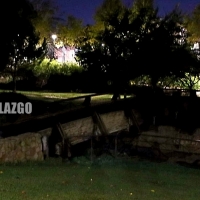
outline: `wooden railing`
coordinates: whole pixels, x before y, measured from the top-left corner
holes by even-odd
[[[106,95],[103,93],[92,93],[94,94],[89,94],[81,96],[74,97],[66,99],[63,99],[55,101],[57,103],[65,102],[70,101],[82,99],[84,99],[83,104],[83,105],[88,106],[92,103],[91,102],[92,97]]]

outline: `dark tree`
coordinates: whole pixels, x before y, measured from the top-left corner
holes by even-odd
[[[188,48],[185,31],[183,24],[183,17],[180,11],[176,8],[170,13],[163,18],[158,17],[158,9],[154,8],[152,0],[136,1],[131,8],[127,8],[120,3],[120,0],[113,0],[111,1],[105,0],[102,6],[97,10],[96,23],[93,28],[88,29],[82,41],[82,45],[77,55],[80,62],[85,69],[89,71],[95,76],[105,74],[112,81],[114,88],[114,99],[119,95],[120,88],[125,88],[130,79],[144,75],[148,75],[151,79],[151,84],[155,90],[159,79],[167,76],[183,76],[184,73],[194,61],[194,57]]]
[[[1,44],[3,51],[3,58],[2,56],[3,65],[1,65],[1,69],[6,69],[11,72],[13,79],[14,86],[13,91],[16,92],[16,83],[17,71],[20,66],[26,63],[34,62],[34,60],[40,57],[44,54],[45,50],[45,40],[42,46],[38,46],[39,40],[39,36],[36,32],[32,22],[32,20],[37,17],[37,13],[34,9],[31,3],[27,0],[19,0],[17,1],[13,0],[9,0],[4,2],[2,9],[3,9],[7,12],[0,12],[4,15],[1,18],[3,23],[3,27]]]
[[[191,14],[186,16],[185,19],[185,23],[187,30],[189,33],[189,41],[193,43],[198,42],[200,45],[200,4],[198,4]]]
[[[138,16],[143,22],[143,27],[140,36],[139,47],[136,57],[139,69],[141,74],[150,76],[153,88],[155,88],[157,83],[159,79],[173,74],[177,75],[182,72],[184,68],[188,67],[192,59],[191,55],[187,48],[184,37],[184,33],[182,25],[182,17],[178,10],[175,10],[161,19],[156,15],[158,14],[148,16],[145,9],[141,9]]]
[[[87,27],[85,33],[85,37],[82,38],[80,50],[77,54],[78,59],[83,67],[91,74],[95,77],[105,77],[112,82],[114,95],[113,98],[115,99],[119,97],[120,87],[125,84],[125,67],[124,62],[126,62],[125,54],[126,39],[124,34],[127,34],[127,28],[129,22],[128,15],[128,11],[123,5],[120,0],[114,0],[110,1],[106,0],[103,4],[97,11],[95,18],[97,23],[92,27]]]

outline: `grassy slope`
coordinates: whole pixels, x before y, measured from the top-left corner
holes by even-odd
[[[112,160],[108,162],[99,162],[91,165],[90,162],[77,164],[77,163],[64,164],[59,160],[52,160],[39,163],[32,163],[13,165],[0,165],[0,199],[9,200],[11,199],[16,200],[22,199],[35,200],[41,199],[62,200],[68,199],[73,200],[112,200],[121,199],[164,200],[197,200],[200,196],[200,173],[199,169],[193,169],[167,163],[152,163],[148,161],[140,161],[136,160],[126,161],[118,161]]]
[[[47,99],[57,100],[62,99],[67,99],[75,97],[83,96],[93,94],[95,93],[76,93],[72,92],[64,93],[57,92],[39,91],[17,91],[17,93],[19,93],[31,98],[44,100],[44,99],[48,100]],[[104,99],[111,99],[112,95],[110,94],[104,94],[106,95],[102,95],[93,97],[93,99]],[[4,90],[0,90],[0,94],[2,92],[11,92],[13,91]],[[121,98],[123,98],[123,95],[121,95]],[[130,95],[126,96],[129,97],[130,97]]]
[[[94,94],[92,93],[73,93],[75,92],[67,93],[52,92],[44,91],[17,91],[17,93],[19,93],[31,98],[52,99],[54,100],[59,99],[65,99],[81,96],[89,95],[90,94]],[[103,98],[109,98],[112,96],[110,95],[103,95]],[[11,92],[13,91],[4,90],[0,90],[0,92]],[[101,96],[100,98],[102,98]]]

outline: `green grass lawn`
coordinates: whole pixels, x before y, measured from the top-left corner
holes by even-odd
[[[94,94],[96,93],[84,93],[66,92],[60,92],[36,91],[17,91],[17,93],[19,93],[31,98],[42,99],[42,100],[47,99],[57,100],[62,99],[67,99],[82,96]],[[106,100],[111,99],[112,95],[113,94],[105,94],[101,95],[92,97],[92,99],[97,100]],[[11,92],[13,91],[5,90],[0,90],[0,92]],[[131,95],[127,95],[127,98],[131,97]],[[121,95],[121,98],[123,98],[123,95]]]
[[[39,100],[49,100],[47,99],[54,101],[62,99],[67,99],[82,96],[93,94],[95,93],[84,93],[66,92],[60,92],[36,91],[18,91],[16,92],[24,95],[30,98],[31,98]],[[104,99],[105,100],[111,99],[112,95],[110,94],[104,94],[106,95],[102,95],[93,97],[93,99],[100,100]],[[5,90],[0,90],[0,92],[11,92],[13,91]]]
[[[200,198],[200,170],[198,169],[188,168],[178,165],[167,163],[157,163],[138,159],[128,160],[114,160],[102,162],[100,161],[96,161],[92,164],[88,161],[84,162],[77,159],[70,163],[62,163],[60,159],[55,159],[51,159],[40,163],[9,164],[0,165],[0,199],[5,200],[17,200],[21,199],[36,200],[42,199],[59,200],[115,200],[137,199],[144,200],[196,200]]]
[[[90,93],[73,93],[75,92],[67,93],[63,93],[65,92],[61,93],[56,92],[40,91],[18,91],[16,92],[24,95],[28,97],[34,98],[38,98],[45,99],[45,98],[50,99],[64,99],[71,98],[79,96],[83,96],[88,94],[92,94]],[[11,92],[13,91],[5,90],[0,90],[0,92]]]

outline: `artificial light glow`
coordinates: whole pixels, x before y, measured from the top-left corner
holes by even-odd
[[[54,41],[57,37],[58,36],[54,34],[51,36]]]
[[[196,50],[194,49],[199,49],[199,43],[194,43],[193,49]]]

